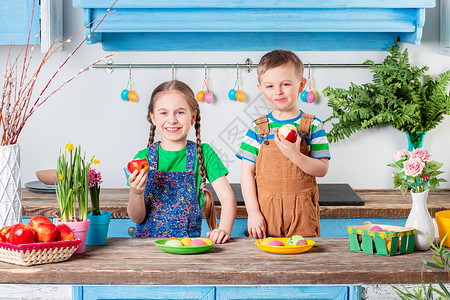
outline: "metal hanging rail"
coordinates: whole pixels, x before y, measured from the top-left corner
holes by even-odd
[[[93,68],[102,68],[107,69],[108,72],[112,72],[116,68],[170,68],[174,69],[183,68],[240,68],[245,69],[249,74],[252,70],[252,69],[257,67],[257,64],[252,63],[251,59],[247,58],[244,64],[238,64],[214,63],[194,64],[182,64],[178,63],[168,64],[132,64],[134,63],[126,64],[122,63],[118,64],[113,63],[112,60],[109,61],[105,64],[97,64],[93,65]],[[305,67],[318,68],[355,68],[366,67],[371,66],[366,64],[305,64],[304,63]]]

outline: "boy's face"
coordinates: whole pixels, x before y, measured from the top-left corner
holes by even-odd
[[[286,64],[275,68],[267,70],[265,73],[260,76],[260,82],[257,87],[260,89],[265,100],[272,109],[276,112],[285,113],[294,112],[298,112],[297,102],[298,94],[304,89],[307,79],[299,77],[292,64]]]

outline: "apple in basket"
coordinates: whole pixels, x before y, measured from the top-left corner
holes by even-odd
[[[56,227],[57,232],[56,239],[58,241],[67,241],[72,240],[74,239],[74,235],[71,229],[65,224],[58,224]]]
[[[33,216],[27,224],[33,228],[39,223],[52,223],[52,222],[49,218],[42,216]]]
[[[281,136],[286,140],[290,142],[295,143],[295,142],[297,138],[297,129],[294,125],[290,124],[286,124],[277,129],[277,135],[280,140],[280,136]]]
[[[16,245],[21,244],[26,244],[33,243],[35,240],[35,233],[34,229],[30,226],[26,224],[17,223],[19,224],[14,224],[11,228],[10,233],[9,242]]]
[[[49,218],[42,216],[36,216],[31,218],[28,224],[29,225],[33,228],[36,234],[35,238],[36,242],[51,242],[55,240],[57,234],[57,230],[55,225],[53,224]]]
[[[127,165],[128,170],[132,173],[136,170],[138,170],[139,173],[142,169],[149,170],[149,165],[146,158],[143,159],[138,159],[129,161]]]
[[[0,231],[0,241],[3,242],[9,242],[9,235],[11,228],[11,226],[7,226],[3,227]]]

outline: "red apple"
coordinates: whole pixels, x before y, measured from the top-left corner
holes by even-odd
[[[37,223],[33,228],[36,233],[36,237],[35,238],[37,242],[53,242],[55,239],[57,235],[57,230],[56,226],[52,223],[48,223],[42,222],[41,223]]]
[[[128,170],[132,173],[136,170],[138,170],[139,173],[142,169],[149,170],[149,165],[146,158],[143,159],[138,159],[129,161],[127,165]]]
[[[74,239],[74,235],[71,229],[65,224],[58,224],[56,227],[57,231],[56,240],[59,241],[67,241],[72,240]]]
[[[0,231],[0,236],[2,237],[1,240],[5,242],[9,242],[9,236],[11,235],[9,235],[11,228],[11,226],[7,226],[3,227]]]
[[[35,231],[28,225],[19,223],[12,226],[9,235],[10,233],[10,243],[15,244],[24,244],[33,243],[35,239]]]
[[[49,218],[42,216],[35,216],[31,218],[28,224],[30,226],[34,229],[36,230],[35,228],[36,224],[41,223],[52,223],[52,222]]]
[[[296,141],[297,137],[297,129],[294,125],[290,124],[286,124],[277,129],[277,135],[280,140],[280,136],[281,136],[286,140],[293,143]]]

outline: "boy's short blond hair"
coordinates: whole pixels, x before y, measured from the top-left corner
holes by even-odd
[[[278,50],[274,50],[265,54],[261,59],[257,67],[258,82],[260,82],[260,76],[269,70],[286,64],[292,64],[294,67],[297,74],[301,79],[303,76],[304,66],[301,60],[296,54],[290,51],[279,49]]]

